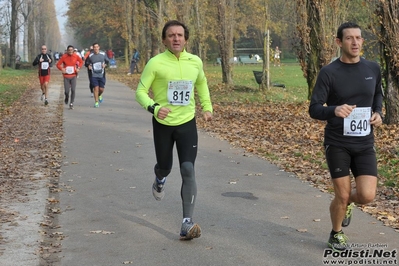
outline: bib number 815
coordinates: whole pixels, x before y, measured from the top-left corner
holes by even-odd
[[[173,100],[176,101],[182,101],[187,102],[189,99],[190,95],[190,91],[174,91],[173,94]]]

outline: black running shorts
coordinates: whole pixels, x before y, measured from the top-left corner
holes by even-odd
[[[374,147],[358,149],[349,148],[326,145],[325,148],[325,152],[326,158],[332,179],[347,176],[349,175],[349,169],[353,173],[354,177],[359,177],[357,176],[364,175],[377,176],[377,166],[376,153]]]

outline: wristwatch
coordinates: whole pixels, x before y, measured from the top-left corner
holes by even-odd
[[[147,109],[150,113],[154,114],[155,108],[156,106],[160,106],[159,105],[158,103],[154,103],[154,104],[147,107]]]

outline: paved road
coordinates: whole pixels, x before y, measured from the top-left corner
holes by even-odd
[[[196,165],[198,195],[194,219],[202,227],[203,236],[192,241],[178,241],[182,215],[180,193],[181,180],[175,157],[174,167],[167,181],[165,198],[159,202],[154,199],[151,192],[153,178],[154,154],[152,138],[151,115],[140,107],[135,101],[134,91],[119,83],[108,80],[103,102],[99,108],[93,108],[94,102],[90,95],[85,74],[79,78],[74,110],[64,109],[63,172],[59,182],[63,190],[60,194],[60,206],[62,211],[57,220],[65,238],[62,242],[61,265],[69,266],[154,265],[271,265],[289,266],[294,265],[323,265],[323,257],[330,228],[328,208],[331,197],[262,159],[252,156],[245,156],[242,150],[231,147],[228,143],[206,133],[199,132],[199,150]],[[345,231],[354,245],[353,250],[362,252],[377,250],[391,251],[399,247],[399,236],[393,229],[384,226],[369,215],[355,209],[353,222]],[[369,263],[356,265],[377,265],[368,257]],[[396,254],[389,253],[388,259],[396,259]],[[369,246],[378,243],[379,248]],[[344,257],[344,262],[349,263],[349,259]]]

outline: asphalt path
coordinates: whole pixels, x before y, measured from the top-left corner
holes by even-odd
[[[213,135],[200,130],[198,155],[195,165],[198,193],[193,220],[202,227],[202,237],[189,241],[179,241],[179,234],[182,217],[182,206],[180,196],[181,179],[175,152],[173,169],[166,182],[165,197],[162,201],[155,201],[150,190],[154,179],[153,169],[155,158],[152,136],[151,114],[142,109],[135,100],[134,91],[122,84],[108,79],[104,94],[104,101],[99,108],[93,108],[94,100],[90,96],[86,72],[82,73],[78,80],[74,111],[64,104],[64,134],[62,174],[60,178],[60,203],[61,213],[58,217],[58,222],[63,235],[60,264],[65,266],[158,265],[271,265],[289,266],[294,265],[328,265],[334,259],[341,259],[347,265],[379,265],[374,260],[384,256],[380,251],[387,252],[384,260],[393,260],[387,265],[394,265],[397,256],[395,251],[399,246],[399,238],[397,232],[356,208],[351,225],[344,230],[352,244],[352,251],[363,252],[364,256],[344,255],[334,254],[336,258],[322,256],[330,251],[326,244],[331,228],[328,209],[332,196],[323,192],[263,159],[248,154]]]

